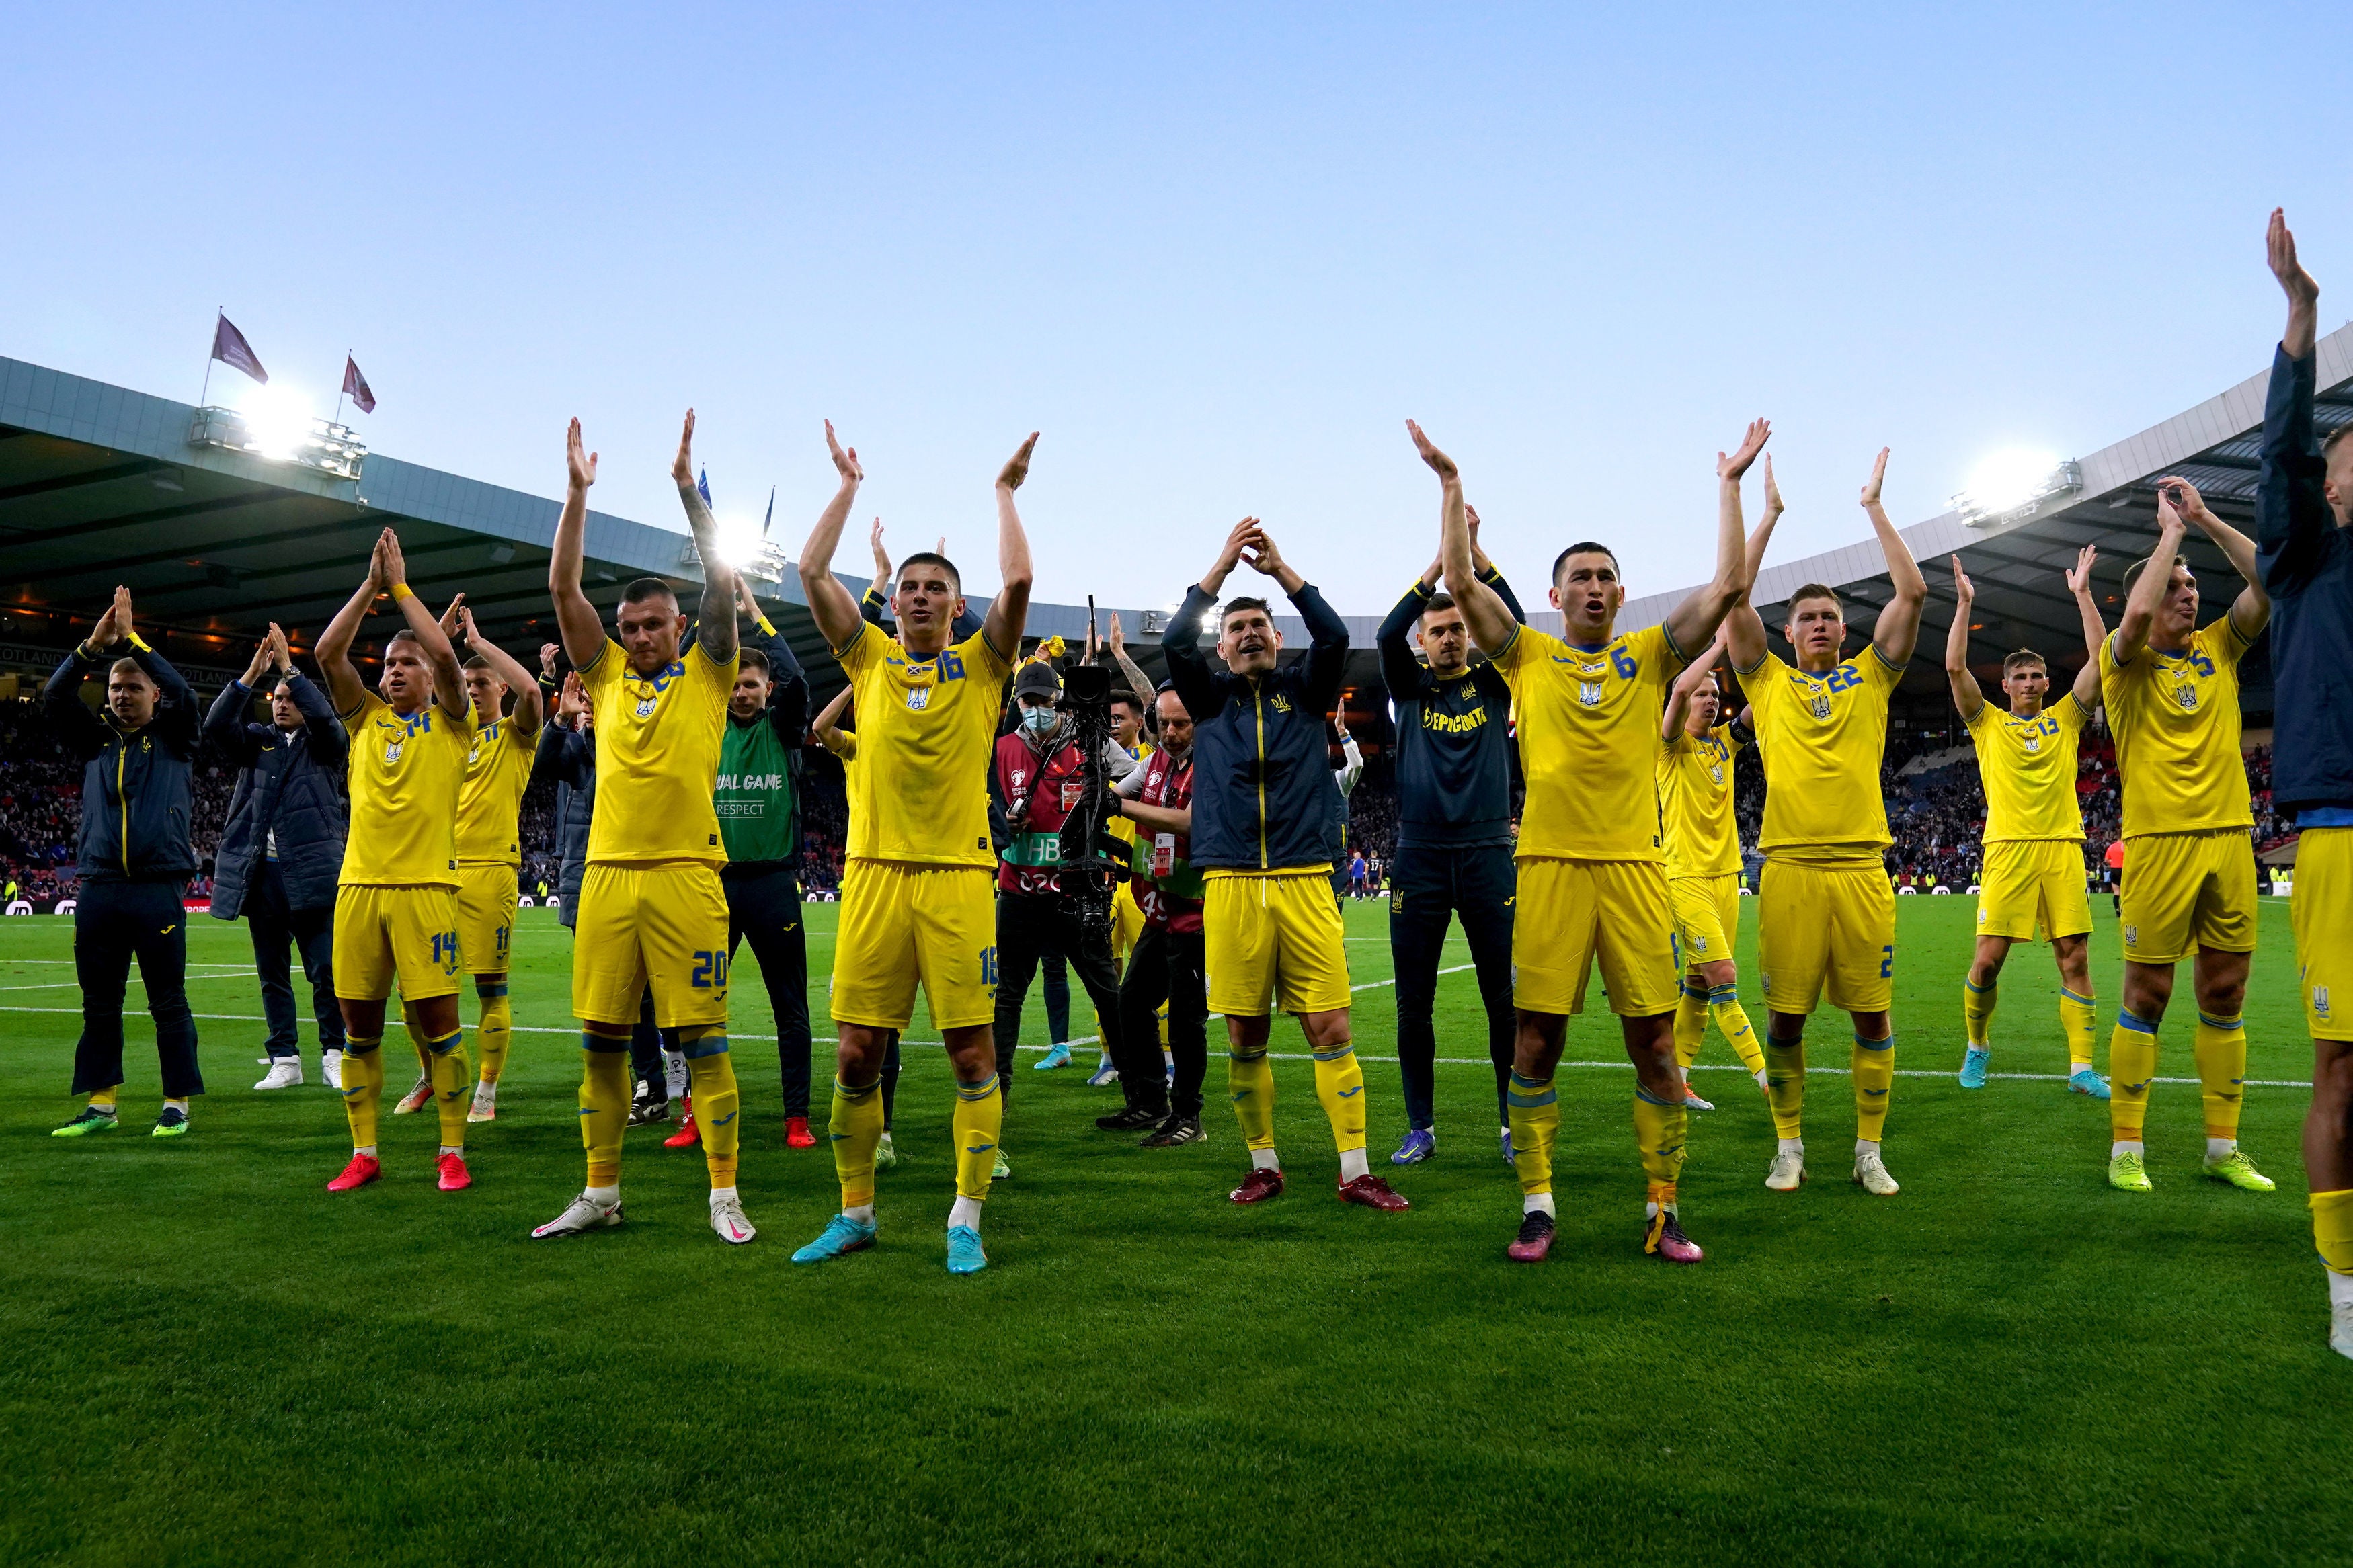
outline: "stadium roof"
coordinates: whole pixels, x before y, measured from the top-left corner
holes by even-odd
[[[1954,510],[1899,531],[1924,569],[1929,593],[1918,655],[1905,675],[1905,691],[1943,698],[1941,651],[1956,603],[1947,560],[1957,552],[1977,589],[1969,651],[1973,666],[1998,666],[2006,652],[2031,646],[2070,670],[2084,658],[2081,626],[2062,579],[2084,544],[2099,548],[2094,580],[2109,626],[2121,616],[2123,573],[2155,542],[2157,479],[2176,474],[2194,483],[2216,515],[2251,532],[2268,369],[2203,403],[2076,461],[2081,488],[2046,500],[2031,510],[1979,522]],[[1848,601],[1849,624],[1862,637],[1893,591],[1877,542],[1867,536],[1860,542],[1802,559],[1767,563],[1754,597],[1778,642],[1788,595],[1810,581],[1834,586]],[[2321,435],[2353,422],[2353,323],[2318,340],[2316,425]],[[2225,612],[2238,579],[2220,552],[2192,529],[2184,552],[2201,581],[2205,618]],[[1688,589],[1629,602],[1620,623],[1630,627],[1654,624],[1688,593]],[[2267,644],[2249,656],[2245,704],[2252,712],[2269,710]]]

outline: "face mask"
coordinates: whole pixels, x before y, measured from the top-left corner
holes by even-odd
[[[1031,708],[1024,707],[1021,721],[1023,727],[1032,734],[1041,736],[1052,729],[1058,717],[1055,710],[1049,708]]]

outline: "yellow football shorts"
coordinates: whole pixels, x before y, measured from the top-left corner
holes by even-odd
[[[1351,1005],[1342,917],[1331,891],[1329,865],[1260,873],[1225,868],[1205,870],[1204,938],[1208,1004],[1210,1012],[1239,1016],[1264,1016],[1273,1007],[1293,1015],[1335,1011]]]
[[[459,885],[456,895],[459,947],[464,969],[470,973],[505,973],[510,968],[509,952],[518,892],[517,870],[510,864],[471,862],[459,865]]]
[[[845,864],[831,987],[831,1015],[836,1021],[875,1029],[904,1029],[911,1020],[919,983],[925,994],[934,1026],[945,1030],[987,1024],[994,1020],[997,975],[995,874],[990,868],[966,866],[932,866],[857,859]]]
[[[1653,862],[1583,860],[1524,856],[1517,858],[1513,952],[1514,1005],[1522,1010],[1564,1016],[1581,1012],[1588,979],[1598,960],[1610,1010],[1621,1016],[1651,1016],[1675,1010],[1680,997],[1672,899],[1663,867]]]
[[[347,886],[340,888],[332,921],[333,984],[338,998],[380,1002],[389,997],[396,979],[403,1001],[412,1003],[458,993],[460,956],[458,913],[452,889],[438,885]]]
[[[1767,859],[1759,887],[1758,963],[1768,1007],[1774,1013],[1807,1016],[1825,995],[1832,1007],[1848,1012],[1878,1012],[1891,1009],[1895,912],[1894,887],[1879,858],[1842,862],[1813,863]]]
[[[2291,902],[2299,977],[2311,1037],[2321,1039],[2353,1040],[2353,826],[2304,829],[2298,843]],[[2335,1001],[2345,1000],[2345,1011],[2337,1011]]]
[[[2128,842],[2128,871],[2122,896],[2124,949],[2126,961],[2168,965],[2199,949],[2247,953],[2256,947],[2256,879],[2249,830],[2243,827],[2202,832],[2147,835]]]
[[[573,970],[573,1012],[584,1021],[626,1026],[636,1020],[645,989],[650,982],[659,1027],[724,1026],[727,1020],[728,910],[717,866],[698,859],[586,866],[577,905]]]
[[[1112,913],[1111,950],[1124,970],[1125,956],[1131,952],[1144,928],[1144,915],[1134,898],[1131,884],[1122,881],[1116,889]]]
[[[2060,938],[2085,934],[2092,930],[2082,843],[2075,840],[1997,841],[1985,845],[1977,924],[1977,934],[2022,940]]]
[[[1685,969],[1733,959],[1739,923],[1740,902],[1739,878],[1736,872],[1713,876],[1671,878],[1669,883],[1678,957]]]

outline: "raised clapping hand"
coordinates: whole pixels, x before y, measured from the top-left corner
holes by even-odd
[[[1409,419],[1407,424],[1409,434],[1421,458],[1445,482],[1459,482],[1459,470],[1453,460],[1432,444],[1416,422]]]
[[[2274,209],[2270,217],[2266,240],[2268,265],[2287,296],[2292,306],[2309,310],[2316,307],[2317,283],[2299,264],[2295,237],[2284,222],[2284,209]]]
[[[540,668],[543,678],[552,680],[555,678],[557,658],[560,648],[556,643],[550,642],[542,645],[539,656]]]
[[[1881,503],[1881,496],[1890,449],[1883,447],[1876,458],[1871,478],[1862,489],[1860,504],[1867,509],[1878,508]]]
[[[2080,552],[2075,567],[2065,573],[2065,583],[2070,594],[2080,597],[2091,592],[2093,567],[2098,556],[2094,547],[2086,544]]]
[[[462,591],[456,595],[437,621],[445,636],[454,640],[460,635],[461,616],[465,595]]]
[[[1125,647],[1120,619],[1117,611],[1113,611],[1110,616],[1108,637],[1108,648],[1115,663],[1124,658],[1125,654]]]
[[[1784,510],[1782,500],[1776,482],[1772,456],[1768,453],[1764,458],[1764,489],[1766,511],[1768,518],[1778,517]]]
[[[575,492],[585,492],[596,479],[598,454],[585,450],[580,422],[575,416],[570,421],[567,433],[567,478],[569,488]]]
[[[825,424],[825,433],[829,454],[845,487],[852,487],[862,481],[863,474],[854,447],[846,448],[839,442],[834,429],[828,419]],[[879,538],[879,518],[877,525]]]
[[[691,451],[691,443],[696,423],[695,412],[691,406],[685,413],[681,438],[671,470],[674,480],[682,487],[691,486],[694,482]]]
[[[1743,477],[1762,451],[1770,434],[1770,422],[1761,417],[1751,421],[1739,448],[1728,457],[1720,450],[1718,454],[1716,470],[1720,479],[1736,482]]]
[[[1010,490],[1018,489],[1026,479],[1032,453],[1039,439],[1039,432],[1032,432],[1005,465],[997,479],[997,484],[999,488]]]

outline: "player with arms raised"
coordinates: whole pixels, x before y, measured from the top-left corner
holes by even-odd
[[[988,779],[1004,683],[1018,650],[1033,578],[1029,546],[1014,500],[1039,437],[1031,433],[996,479],[1000,588],[977,631],[952,645],[953,626],[965,608],[958,569],[939,552],[914,552],[898,565],[895,639],[861,616],[858,599],[832,573],[831,563],[863,477],[854,448],[842,448],[828,424],[826,437],[840,482],[800,555],[799,571],[812,615],[849,678],[857,716],[858,763],[848,770],[849,825],[830,1001],[839,1039],[830,1131],[842,1198],[841,1211],[794,1261],[818,1263],[871,1247],[877,1234],[873,1163],[885,1122],[880,1088],[887,1047],[910,1021],[919,983],[955,1072],[955,1197],[947,1220],[947,1268],[966,1275],[987,1266],[978,1229],[1001,1131],[1003,1105],[993,1036],[997,860],[988,828]]]
[[[1523,1218],[1508,1255],[1520,1261],[1542,1260],[1556,1232],[1551,1155],[1559,1120],[1554,1080],[1569,1015],[1579,1011],[1597,961],[1636,1077],[1632,1120],[1647,1184],[1643,1251],[1669,1262],[1695,1263],[1704,1256],[1681,1229],[1676,1184],[1684,1158],[1685,1090],[1674,1057],[1673,1023],[1680,990],[1655,778],[1668,689],[1694,651],[1706,649],[1748,581],[1737,486],[1770,435],[1767,422],[1754,421],[1736,454],[1717,457],[1722,492],[1715,577],[1653,626],[1620,635],[1614,625],[1625,595],[1614,553],[1599,542],[1574,542],[1555,560],[1549,598],[1564,617],[1565,638],[1517,624],[1502,597],[1477,573],[1457,465],[1408,421],[1419,452],[1441,480],[1442,549],[1447,584],[1472,633],[1510,685],[1527,790],[1516,847],[1517,899],[1513,947],[1517,1039],[1508,1097],[1514,1164],[1523,1188]]]
[[[1853,1180],[1872,1194],[1891,1196],[1899,1190],[1882,1158],[1881,1144],[1894,1074],[1892,1009],[1895,912],[1883,852],[1890,842],[1881,783],[1890,699],[1914,650],[1926,596],[1925,578],[1880,501],[1888,452],[1883,448],[1860,498],[1882,548],[1894,593],[1876,620],[1871,645],[1851,659],[1842,656],[1847,626],[1837,592],[1819,583],[1803,585],[1788,599],[1786,629],[1795,664],[1771,654],[1760,616],[1746,602],[1728,618],[1728,647],[1750,704],[1745,720],[1756,736],[1768,786],[1760,845],[1767,862],[1760,879],[1758,958],[1768,1009],[1767,1087],[1779,1142],[1765,1184],[1774,1191],[1794,1191],[1806,1178],[1801,1129],[1805,1065],[1803,1029],[1820,999],[1849,1014],[1853,1026],[1852,1070],[1857,1124]]]
[[[2069,1089],[2098,1099],[2108,1098],[2108,1089],[2093,1067],[2094,997],[2088,963],[2089,907],[2083,854],[2083,815],[2076,788],[2079,735],[2099,700],[2099,648],[2106,632],[2090,583],[2096,551],[2085,545],[2065,580],[2082,617],[2088,657],[2067,694],[2046,706],[2050,678],[2046,660],[2031,649],[2012,652],[2004,658],[2002,685],[2010,709],[1998,712],[1987,702],[1967,659],[1974,587],[1957,555],[1952,560],[1957,603],[1944,660],[1953,700],[1975,743],[1987,812],[1981,836],[1983,860],[1975,954],[1965,983],[1964,1018],[1968,1044],[1958,1082],[1970,1089],[1985,1088],[1998,977],[2014,942],[2048,937],[2061,978],[2060,1017],[2069,1048]]]
[[[576,418],[567,431],[568,487],[550,560],[550,588],[564,647],[593,706],[597,789],[575,921],[572,1008],[581,1023],[584,1074],[578,1103],[588,1174],[581,1195],[533,1236],[557,1237],[620,1224],[619,1152],[631,1106],[628,1045],[644,991],[651,984],[657,1026],[674,1034],[687,1066],[711,1184],[710,1224],[724,1242],[743,1245],[755,1236],[737,1194],[740,1098],[726,1033],[729,911],[719,872],[727,860],[712,801],[727,710],[739,663],[733,574],[716,550],[716,524],[695,486],[691,447],[696,416],[688,410],[672,470],[702,566],[703,584],[695,647],[681,650],[688,624],[673,590],[659,578],[638,578],[624,589],[612,639],[581,586],[587,489],[596,480],[596,455],[584,452]]]

